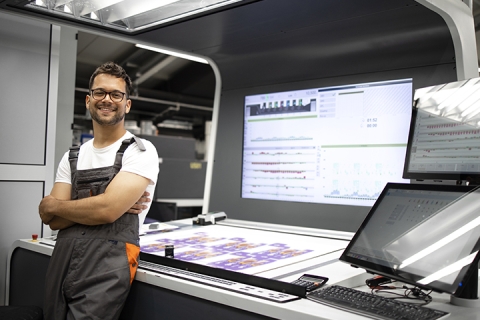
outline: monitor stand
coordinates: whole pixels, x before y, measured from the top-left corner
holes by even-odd
[[[480,301],[478,298],[478,268],[475,268],[475,270],[466,281],[464,281],[465,285],[461,292],[457,294],[451,295],[450,300],[450,304],[463,307],[474,308],[480,308]]]

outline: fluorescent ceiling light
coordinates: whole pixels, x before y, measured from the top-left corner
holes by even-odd
[[[100,25],[114,29],[132,32],[164,24],[176,20],[203,13],[246,0],[49,0],[21,1],[19,5],[18,1],[12,0],[12,5],[16,7],[24,7],[33,10],[56,15],[62,18],[75,19],[83,23],[87,23]]]
[[[178,53],[173,51],[161,49],[149,46],[138,44],[136,44],[136,47],[149,50],[154,51],[168,55],[174,56],[185,59],[206,64],[208,64],[208,61],[202,58],[201,58],[187,54]]]

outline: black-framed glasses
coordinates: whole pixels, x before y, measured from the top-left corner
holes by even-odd
[[[109,92],[105,91],[102,89],[92,89],[91,92],[91,96],[96,100],[103,100],[106,96],[108,94],[110,98],[113,102],[120,102],[123,100],[126,93],[117,90]]]

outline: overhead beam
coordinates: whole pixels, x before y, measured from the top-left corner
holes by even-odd
[[[419,3],[440,15],[445,21],[450,31],[454,45],[456,62],[457,80],[464,80],[477,77],[479,76],[478,67],[474,20],[471,7],[467,4],[459,0],[415,0]]]
[[[166,58],[161,61],[151,68],[146,72],[136,79],[134,81],[134,85],[139,85],[147,80],[155,74],[159,72],[175,61],[177,58],[173,56],[167,56]]]

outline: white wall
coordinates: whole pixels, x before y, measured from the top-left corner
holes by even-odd
[[[8,14],[0,13],[0,98],[0,151],[0,246],[0,305],[4,304],[6,293],[6,266],[8,253],[13,242],[18,239],[29,238],[35,233],[41,236],[43,231],[42,224],[38,216],[38,205],[45,193],[49,193],[53,183],[55,169],[61,155],[67,150],[71,143],[71,125],[73,121],[74,85],[76,58],[76,30],[58,27],[45,23]]]

